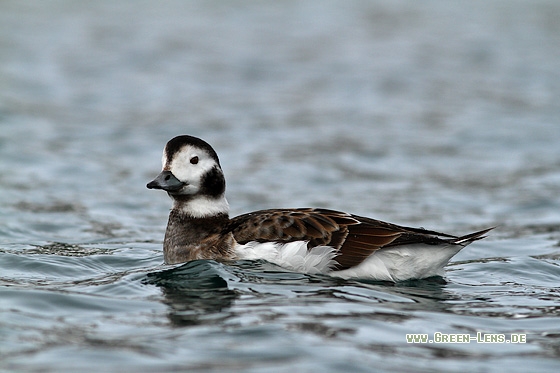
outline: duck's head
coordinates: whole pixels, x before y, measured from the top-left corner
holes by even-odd
[[[192,136],[182,135],[171,139],[166,145],[163,152],[162,163],[163,168],[161,173],[153,180],[146,185],[148,189],[163,189],[174,201],[173,209],[179,209],[188,214],[197,217],[205,217],[228,212],[228,206],[225,196],[225,178],[219,162],[219,158],[213,148],[203,140]]]

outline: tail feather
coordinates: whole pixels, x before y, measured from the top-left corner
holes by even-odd
[[[485,234],[493,229],[497,228],[495,227],[491,227],[486,229],[465,235],[452,240],[452,243],[460,245],[465,245],[465,246],[473,242],[474,241],[482,239],[486,237]]]

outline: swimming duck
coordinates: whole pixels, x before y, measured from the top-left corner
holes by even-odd
[[[147,184],[147,188],[165,190],[173,201],[163,244],[164,260],[168,265],[200,259],[211,259],[218,260],[263,259],[290,270],[312,274],[326,274],[343,278],[356,278],[395,282],[444,275],[443,268],[453,256],[470,243],[483,238],[490,228],[462,236],[458,236],[417,228],[406,227],[352,214],[320,208],[287,208],[262,210],[244,214],[233,218],[229,218],[229,206],[225,196],[226,183],[217,153],[208,143],[196,137],[184,135],[171,139],[164,148],[162,160],[163,169],[157,177]]]

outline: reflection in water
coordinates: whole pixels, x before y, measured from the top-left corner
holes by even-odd
[[[219,322],[232,317],[236,318],[236,312],[228,310],[236,299],[243,295],[240,307],[251,305],[252,313],[260,307],[268,314],[274,314],[279,305],[285,306],[289,304],[296,307],[307,306],[311,299],[313,304],[330,304],[337,303],[342,299],[346,300],[351,299],[355,305],[362,304],[376,304],[382,307],[365,311],[375,320],[378,313],[383,319],[388,311],[391,315],[395,310],[406,311],[432,309],[445,311],[452,307],[446,300],[453,300],[457,297],[446,290],[446,282],[440,277],[395,285],[377,282],[344,280],[325,276],[313,276],[300,273],[283,271],[275,265],[262,261],[238,261],[224,264],[209,260],[198,260],[186,263],[178,267],[159,272],[149,273],[143,283],[160,287],[165,298],[164,302],[171,308],[167,318],[176,326],[185,326]],[[320,323],[322,318],[332,316],[330,306],[317,311],[315,323]],[[284,288],[287,284],[295,286],[290,292]],[[268,295],[268,301],[262,302],[263,293]],[[398,317],[400,321],[409,317]],[[259,307],[252,303],[256,301]]]
[[[442,312],[451,312],[453,305],[453,301],[461,298],[447,287],[447,282],[443,277],[436,276],[425,279],[417,280],[412,280],[395,284],[385,282],[383,283],[365,280],[356,281],[358,286],[377,291],[382,294],[385,299],[381,302],[393,310],[410,311],[421,310],[419,311],[432,310]],[[392,295],[394,299],[388,296]]]
[[[181,326],[195,325],[222,320],[228,317],[228,313],[220,313],[225,309],[229,308],[236,297],[236,293],[228,288],[228,281],[225,279],[232,276],[223,271],[218,263],[208,260],[193,261],[172,269],[148,274],[144,283],[156,285],[162,289],[165,299],[165,303],[169,305],[171,309],[168,316],[173,325]]]

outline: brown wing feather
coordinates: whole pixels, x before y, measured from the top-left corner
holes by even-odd
[[[235,239],[242,244],[252,241],[270,241],[290,242],[300,240],[314,240],[320,242],[329,242],[331,234],[339,229],[339,225],[327,216],[322,216],[311,209],[287,209],[285,210],[264,210],[239,216],[231,220],[228,228],[233,234]]]
[[[344,269],[352,267],[359,264],[377,250],[384,246],[389,244],[399,237],[401,232],[391,230],[383,228],[379,228],[366,223],[355,224],[348,226],[348,234],[343,244],[339,249],[340,254],[335,258],[339,265],[338,269]]]
[[[337,249],[337,269],[349,268],[360,263],[375,251],[395,240],[402,233],[383,227],[378,227],[370,223],[363,223],[355,217],[347,214],[335,211],[322,209],[281,209],[279,210],[264,210],[239,216],[231,220],[228,230],[232,232],[237,242],[243,244],[252,241],[267,241],[290,242],[301,240],[308,241],[308,248],[323,245],[330,246]]]

